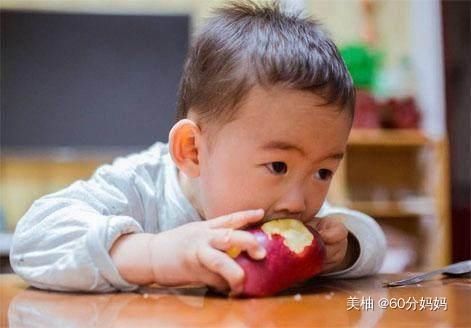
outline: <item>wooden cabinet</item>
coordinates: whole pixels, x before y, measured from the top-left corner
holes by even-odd
[[[447,264],[450,260],[450,227],[448,153],[446,139],[435,139],[415,130],[352,130],[348,144],[347,154],[332,183],[328,198],[332,203],[361,211],[375,218],[385,230],[390,248],[392,241],[387,231],[395,231],[414,242],[405,247],[412,247],[416,258],[408,269],[424,270]]]

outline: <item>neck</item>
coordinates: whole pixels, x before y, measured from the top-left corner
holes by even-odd
[[[189,178],[183,173],[179,170],[177,168],[177,172],[178,182],[184,195],[188,199],[190,203],[196,210],[200,216],[200,217],[204,219],[205,218],[197,197],[197,190],[194,179]]]

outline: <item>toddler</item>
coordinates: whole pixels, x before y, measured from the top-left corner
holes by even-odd
[[[78,181],[65,189],[37,200],[19,222],[15,232],[10,257],[14,271],[33,286],[44,289],[101,292],[134,290],[140,285],[155,283],[165,286],[203,283],[218,290],[237,294],[242,291],[244,272],[226,252],[233,246],[245,251],[254,259],[262,259],[266,254],[255,238],[241,229],[258,221],[289,217],[308,223],[318,230],[326,246],[326,259],[322,274],[337,277],[357,277],[375,273],[380,268],[385,252],[385,236],[374,219],[356,211],[330,207],[325,201],[330,182],[344,155],[352,123],[355,94],[351,79],[335,45],[316,22],[299,14],[285,12],[275,3],[263,5],[246,1],[231,3],[215,11],[214,15],[194,38],[187,57],[180,86],[177,122],[170,131],[168,143],[157,143],[143,152],[115,160],[113,164],[100,167],[89,181]]]

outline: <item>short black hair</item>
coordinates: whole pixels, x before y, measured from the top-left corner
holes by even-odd
[[[183,70],[178,97],[177,120],[185,118],[190,110],[194,111],[203,122],[226,121],[232,118],[238,106],[254,85],[268,86],[279,85],[294,89],[310,91],[324,99],[326,104],[337,104],[342,110],[347,109],[353,116],[355,97],[355,91],[351,77],[334,43],[316,20],[304,15],[300,12],[284,11],[278,1],[259,4],[252,1],[231,1],[225,6],[218,8],[192,41]]]

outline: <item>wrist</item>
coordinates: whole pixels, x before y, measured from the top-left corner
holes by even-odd
[[[162,284],[162,280],[159,272],[164,268],[159,263],[158,249],[159,251],[162,248],[158,245],[159,243],[159,239],[160,235],[157,234],[152,236],[149,240],[147,244],[146,259],[149,265],[150,274],[152,278],[152,282],[160,285]],[[159,268],[159,270],[156,269]]]
[[[110,255],[122,278],[131,284],[144,285],[150,284],[154,282],[154,277],[151,262],[149,262],[150,254],[149,255],[150,249],[149,245],[155,235],[147,233],[135,233],[123,235],[117,239],[110,250]]]
[[[174,242],[175,236],[171,230],[159,233],[152,236],[147,245],[146,259],[150,266],[149,270],[152,278],[152,282],[161,286],[175,286],[190,283],[184,278],[187,274],[186,268],[182,267],[181,256],[177,256],[178,251]]]

